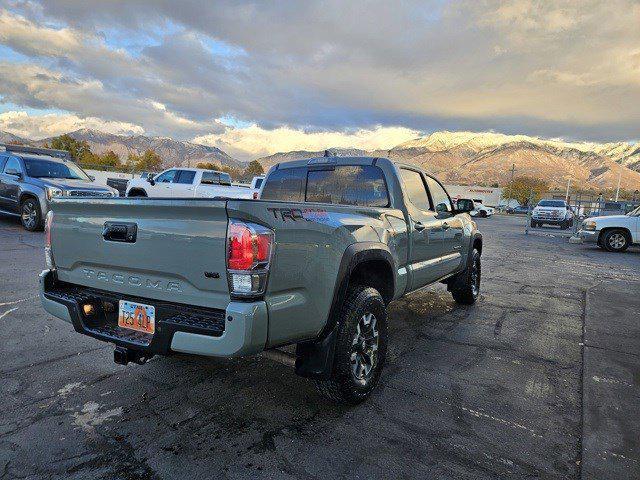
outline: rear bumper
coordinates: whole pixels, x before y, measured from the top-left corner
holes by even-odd
[[[581,239],[583,243],[597,243],[598,241],[600,231],[594,231],[580,230],[577,232],[577,236]]]
[[[225,309],[208,309],[148,299],[127,296],[56,281],[54,272],[45,269],[40,275],[40,297],[43,308],[49,313],[72,324],[77,332],[120,346],[152,354],[168,354],[175,352],[220,357],[232,357],[256,354],[264,350],[267,339],[268,315],[265,302],[230,302]],[[117,327],[117,312],[107,313],[102,307],[105,302],[116,305],[119,299],[135,301],[156,306],[156,330],[154,335],[141,334]],[[98,313],[89,320],[81,312],[82,303],[91,303],[98,306]]]

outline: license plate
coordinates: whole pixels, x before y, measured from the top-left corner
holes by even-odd
[[[126,328],[145,333],[153,334],[155,330],[155,307],[148,305],[119,300],[119,308],[118,325],[123,328]]]

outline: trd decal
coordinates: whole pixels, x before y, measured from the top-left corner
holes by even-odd
[[[280,219],[284,222],[289,221],[298,221],[302,220],[309,221],[320,221],[325,220],[329,217],[327,211],[323,209],[318,209],[306,208],[302,209],[294,208],[267,208],[267,210],[273,213],[275,219]]]

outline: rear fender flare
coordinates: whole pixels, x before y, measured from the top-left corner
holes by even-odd
[[[388,246],[379,242],[362,242],[353,244],[346,249],[341,260],[335,284],[332,305],[324,328],[315,340],[297,344],[295,371],[300,376],[317,379],[327,379],[331,376],[338,329],[338,320],[341,309],[347,295],[351,274],[360,263],[372,260],[384,260],[391,268],[393,283],[393,290],[395,294],[396,269],[395,262]]]

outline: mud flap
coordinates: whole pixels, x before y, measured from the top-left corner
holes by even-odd
[[[324,336],[322,340],[311,342],[299,343],[296,347],[295,373],[300,376],[320,380],[326,380],[330,378],[332,373],[336,339],[339,325],[337,323],[328,334]]]

